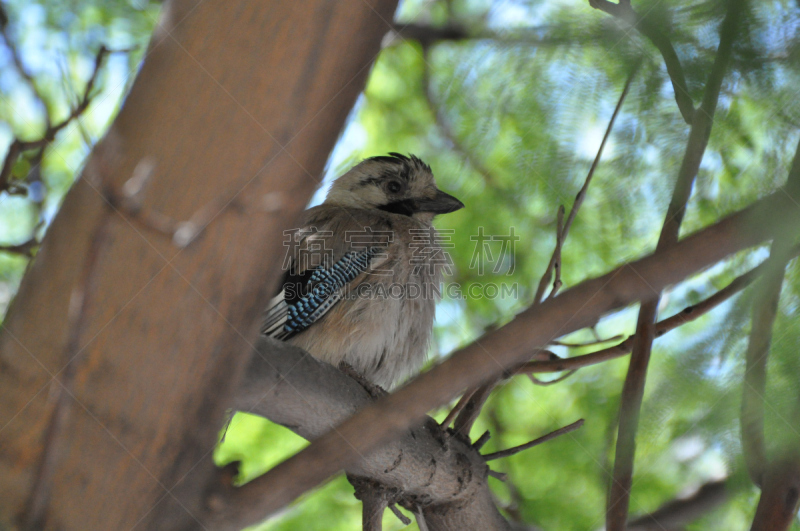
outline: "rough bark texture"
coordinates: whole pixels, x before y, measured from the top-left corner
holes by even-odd
[[[508,525],[494,506],[487,484],[488,467],[478,452],[464,439],[442,431],[433,419],[427,417],[424,422],[406,431],[398,438],[370,453],[363,456],[347,470],[348,474],[380,483],[382,489],[410,504],[421,506],[430,531],[477,529],[486,530],[508,529]],[[330,431],[336,432],[334,427],[374,400],[357,382],[331,366],[320,362],[298,348],[265,339],[260,342],[247,370],[236,405],[237,409],[263,416],[310,440]],[[265,517],[258,495],[252,500],[248,495],[251,489],[234,489],[213,494],[223,503],[213,503],[219,508],[216,520],[225,526],[214,528],[237,529]]]
[[[291,227],[316,186],[328,154],[364,82],[397,3],[392,0],[323,0],[244,2],[179,0],[166,4],[144,64],[122,110],[65,201],[21,287],[0,337],[0,524],[16,525],[27,506],[30,526],[43,529],[154,529],[195,527],[204,481],[215,475],[210,458],[231,393],[251,355],[258,317],[280,264],[282,231]],[[169,238],[110,208],[104,188],[119,191],[143,160],[155,164],[143,207],[183,221],[205,207],[209,223],[196,241],[181,250]],[[183,480],[191,470],[193,482]]]

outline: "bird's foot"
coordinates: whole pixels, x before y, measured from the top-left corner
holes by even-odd
[[[370,381],[350,365],[344,361],[339,364],[339,370],[352,378],[362,386],[372,398],[377,399],[389,394],[386,390]]]

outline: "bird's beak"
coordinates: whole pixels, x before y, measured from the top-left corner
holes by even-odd
[[[444,214],[453,212],[459,210],[465,206],[460,200],[440,190],[437,190],[436,197],[429,199],[419,199],[415,200],[417,212],[427,212],[437,214]]]

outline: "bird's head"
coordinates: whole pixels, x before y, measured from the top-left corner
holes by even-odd
[[[334,181],[324,203],[356,208],[377,209],[391,213],[409,216],[429,223],[435,215],[453,212],[464,207],[463,203],[454,197],[438,189],[430,167],[414,155],[406,156],[396,153],[391,153],[387,156],[379,156],[366,159]]]

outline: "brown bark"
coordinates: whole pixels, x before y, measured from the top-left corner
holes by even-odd
[[[762,480],[762,491],[752,526],[750,531],[788,531],[796,519],[800,497],[800,455],[795,447],[790,458],[777,460],[765,471]]]
[[[328,153],[363,83],[397,3],[391,0],[229,2],[180,0],[166,4],[143,66],[122,110],[66,199],[22,285],[0,336],[0,465],[0,518],[10,525],[27,506],[27,525],[44,529],[195,528],[206,479],[214,477],[211,455],[226,406],[252,351],[248,338],[256,337],[256,322],[281,264],[281,231],[291,227],[314,189]],[[108,203],[144,160],[155,164],[142,207],[183,221],[202,211],[203,230],[198,239],[183,250],[133,217],[121,214]],[[182,481],[191,470],[194,482]]]

